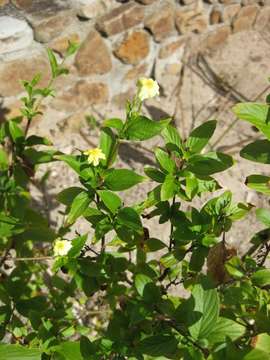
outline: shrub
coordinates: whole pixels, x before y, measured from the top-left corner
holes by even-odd
[[[132,359],[237,360],[267,360],[270,356],[270,293],[270,271],[264,265],[270,249],[269,239],[270,213],[269,209],[256,209],[256,216],[267,228],[253,236],[247,252],[240,256],[226,245],[226,236],[235,221],[241,220],[253,208],[250,204],[234,203],[230,190],[223,191],[213,175],[228,169],[235,163],[232,157],[220,152],[206,150],[216,127],[216,120],[207,121],[193,130],[185,141],[168,119],[155,121],[144,116],[141,109],[143,100],[158,94],[158,84],[149,78],[138,81],[136,96],[126,105],[126,119],[113,118],[105,120],[101,129],[99,148],[78,150],[77,155],[67,155],[53,148],[49,139],[35,135],[28,135],[29,126],[40,112],[40,105],[43,98],[54,95],[53,82],[57,77],[68,72],[63,63],[59,65],[52,51],[48,50],[52,73],[51,81],[47,87],[39,88],[40,75],[22,83],[27,94],[22,100],[21,116],[6,121],[0,127],[0,245],[1,251],[0,306],[0,360],[45,360]],[[54,227],[33,207],[29,190],[31,182],[36,184],[35,170],[44,163],[62,161],[78,175],[78,185],[64,189],[56,198],[65,208],[61,227]],[[270,164],[270,115],[268,99],[266,104],[242,103],[233,108],[238,117],[249,122],[265,135],[267,139],[258,140],[244,147],[239,154],[244,158],[264,164]],[[156,166],[144,168],[144,177],[132,170],[117,167],[118,148],[122,142],[141,142],[160,135],[164,145],[153,150]],[[154,186],[142,202],[126,207],[119,193],[150,179]],[[166,243],[152,236],[147,220],[158,217],[159,224],[170,223],[170,233]],[[270,177],[263,175],[249,175],[246,181],[247,186],[267,195],[270,194]],[[77,235],[70,241],[68,236],[76,230],[76,221],[82,217],[89,223],[89,232]],[[90,311],[87,303],[96,298],[104,303],[102,309]],[[206,194],[209,200],[202,206],[196,206],[194,200]],[[94,329],[86,320],[90,315],[99,323]],[[76,51],[76,46],[72,43],[67,52],[67,57]]]

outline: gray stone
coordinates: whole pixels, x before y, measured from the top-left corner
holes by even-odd
[[[2,16],[0,19],[0,55],[21,50],[27,47],[32,43],[33,39],[33,33],[30,27],[25,21],[17,19],[12,17],[6,16]]]
[[[74,6],[76,9],[78,17],[79,16],[86,19],[92,19],[97,17],[98,16],[103,15],[106,9],[105,3],[103,1],[99,0],[75,0],[74,2]]]

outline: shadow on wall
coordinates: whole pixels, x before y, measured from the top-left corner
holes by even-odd
[[[10,110],[7,108],[3,106],[4,100],[1,96],[0,94],[0,124],[4,123],[7,119],[8,117],[9,112],[10,114]]]

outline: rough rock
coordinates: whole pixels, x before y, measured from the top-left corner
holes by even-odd
[[[160,49],[158,57],[161,59],[162,59],[166,58],[170,56],[181,47],[183,46],[184,48],[187,39],[184,36],[179,39],[172,41],[169,42],[163,45]]]
[[[105,3],[103,1],[99,0],[75,0],[74,4],[77,10],[77,15],[83,18],[90,19],[96,18],[98,16],[102,15],[106,9]]]
[[[204,47],[209,50],[213,50],[221,46],[224,46],[224,42],[226,41],[229,36],[231,32],[231,30],[230,26],[226,25],[222,25],[209,33],[203,43],[203,47]]]
[[[135,81],[139,78],[143,76],[147,76],[148,75],[147,73],[148,67],[146,63],[143,63],[127,71],[127,72],[124,77],[124,81],[133,81],[135,84]]]
[[[219,7],[213,7],[213,8],[210,14],[210,24],[213,25],[218,24],[218,23],[222,22],[222,12]]]
[[[11,0],[12,4],[16,6],[18,8],[25,11],[25,15],[31,19],[34,20],[41,20],[54,15],[60,12],[65,10],[70,9],[70,2],[68,1],[50,0]]]
[[[270,28],[269,24],[270,18],[270,6],[266,6],[262,9],[261,9],[257,15],[256,20],[254,25],[254,29],[258,31],[265,30],[265,29],[269,30]]]
[[[0,7],[2,7],[8,4],[9,2],[9,0],[0,0]]]
[[[31,0],[12,0],[13,5],[14,5],[20,9],[26,10],[32,6],[33,5],[33,1]]]
[[[173,32],[175,28],[174,23],[174,10],[170,3],[167,2],[160,7],[156,8],[154,12],[147,17],[145,21],[145,27],[150,30],[150,31],[153,35],[155,40],[158,42],[169,36]]]
[[[257,5],[249,5],[241,8],[233,22],[233,31],[236,32],[247,30],[251,29],[255,21],[259,8]]]
[[[185,42],[179,43],[175,42],[169,42],[163,47],[163,58],[162,56],[156,59],[155,68],[155,77],[158,82],[162,88],[164,95],[168,96],[172,94],[176,87],[179,81],[180,74],[183,66],[182,61],[184,56],[185,46]],[[164,56],[170,51],[170,56]]]
[[[46,43],[52,40],[61,34],[66,28],[66,27],[70,25],[72,21],[72,17],[73,13],[68,11],[69,12],[62,12],[45,20],[38,24],[33,24],[34,30],[34,36],[37,41],[44,43]]]
[[[109,95],[107,85],[103,83],[99,82],[88,82],[82,80],[77,83],[66,92],[56,98],[51,104],[52,108],[53,108],[59,111],[72,112],[86,107],[92,105],[107,103]]]
[[[241,4],[233,4],[225,7],[223,11],[223,20],[224,22],[228,22],[230,23],[237,14],[241,8]]]
[[[124,31],[142,22],[144,18],[144,10],[143,6],[137,5],[134,3],[127,3],[113,9],[107,14],[103,16],[98,20],[97,25],[97,29],[107,36],[115,35]]]
[[[200,33],[206,30],[208,25],[208,21],[207,16],[203,13],[203,9],[201,1],[197,3],[191,7],[192,6],[185,6],[177,11],[176,12],[176,26],[178,30],[181,34],[184,34],[188,32],[193,32]]]
[[[267,80],[265,74],[270,73],[270,64],[268,60],[270,56],[270,48],[267,39],[263,39],[259,33],[254,31],[244,32],[234,33],[227,39],[226,43],[208,57],[209,64],[214,72],[221,78],[226,80],[233,88],[251,101],[267,86]]]
[[[7,53],[16,51],[21,50],[27,47],[32,43],[33,39],[33,34],[32,30],[28,24],[24,20],[20,20],[12,17],[6,16],[0,16],[0,55]]]
[[[150,47],[149,40],[149,36],[146,32],[140,31],[135,31],[129,34],[115,51],[115,55],[122,61],[125,63],[132,64],[134,65],[138,63],[142,60],[148,55]]]
[[[79,50],[76,56],[75,63],[80,75],[104,74],[110,71],[112,67],[112,65],[110,53],[105,42],[101,36],[96,30],[92,30],[84,41]]]
[[[16,95],[24,91],[19,81],[22,80],[31,80],[35,74],[40,73],[42,74],[42,78],[40,84],[42,86],[46,86],[50,77],[50,70],[48,62],[45,53],[43,54],[37,54],[27,58],[22,58],[15,60],[7,62],[2,62],[0,66],[0,96],[11,96]]]
[[[118,107],[119,109],[123,109],[125,106],[128,100],[132,99],[134,95],[134,89],[128,89],[128,90],[119,94],[115,95],[112,99],[112,103]]]

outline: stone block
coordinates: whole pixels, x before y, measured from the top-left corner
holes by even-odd
[[[45,53],[43,54],[33,54],[31,57],[18,59],[7,62],[2,62],[0,66],[0,96],[14,96],[19,94],[23,92],[24,90],[19,80],[30,80],[38,73],[42,73],[42,78],[40,84],[42,86],[47,86],[50,76],[50,68]]]
[[[231,22],[237,14],[241,8],[241,5],[239,4],[231,4],[233,5],[229,5],[225,7],[224,6],[223,15],[223,21],[227,23],[231,23]]]
[[[115,49],[114,53],[122,62],[135,65],[144,59],[148,55],[150,47],[149,40],[149,36],[146,32],[140,31],[134,31],[126,37],[122,43]]]
[[[76,111],[80,109],[85,108],[91,105],[95,105],[105,103],[108,101],[109,94],[107,85],[101,82],[89,82],[81,80],[67,91],[53,100],[51,104],[52,108],[59,111],[64,111],[68,113]]]
[[[101,36],[96,30],[92,30],[84,41],[79,50],[76,56],[75,63],[80,75],[86,75],[103,74],[107,73],[111,70],[112,66],[111,57],[110,52],[105,42]]]
[[[138,5],[132,2],[133,3],[127,3],[113,9],[107,14],[103,16],[98,20],[97,25],[97,29],[101,32],[107,36],[115,35],[131,28],[137,25],[143,21],[144,17],[144,10],[143,6]]]
[[[145,21],[145,27],[150,30],[150,31],[153,35],[155,40],[159,42],[171,35],[171,33],[175,30],[174,19],[174,10],[170,3],[166,2],[168,3],[164,3],[161,7],[155,8],[155,11],[148,16]]]
[[[224,25],[217,27],[217,28],[209,33],[206,38],[203,44],[203,48],[204,47],[208,50],[214,50],[222,46],[227,39],[231,33],[231,29],[230,26],[226,25]]]
[[[21,50],[27,47],[32,43],[33,39],[33,33],[31,28],[26,21],[17,19],[9,16],[0,16],[0,55]]]
[[[52,40],[61,34],[71,23],[72,22],[74,13],[69,11],[66,12],[61,12],[49,18],[45,18],[42,22],[36,24],[35,22],[31,24],[33,24],[34,32],[34,36],[37,41],[44,43],[46,43]]]
[[[241,8],[234,20],[233,23],[233,31],[236,32],[248,30],[252,29],[254,23],[259,9],[258,5],[248,5],[246,6]]]

